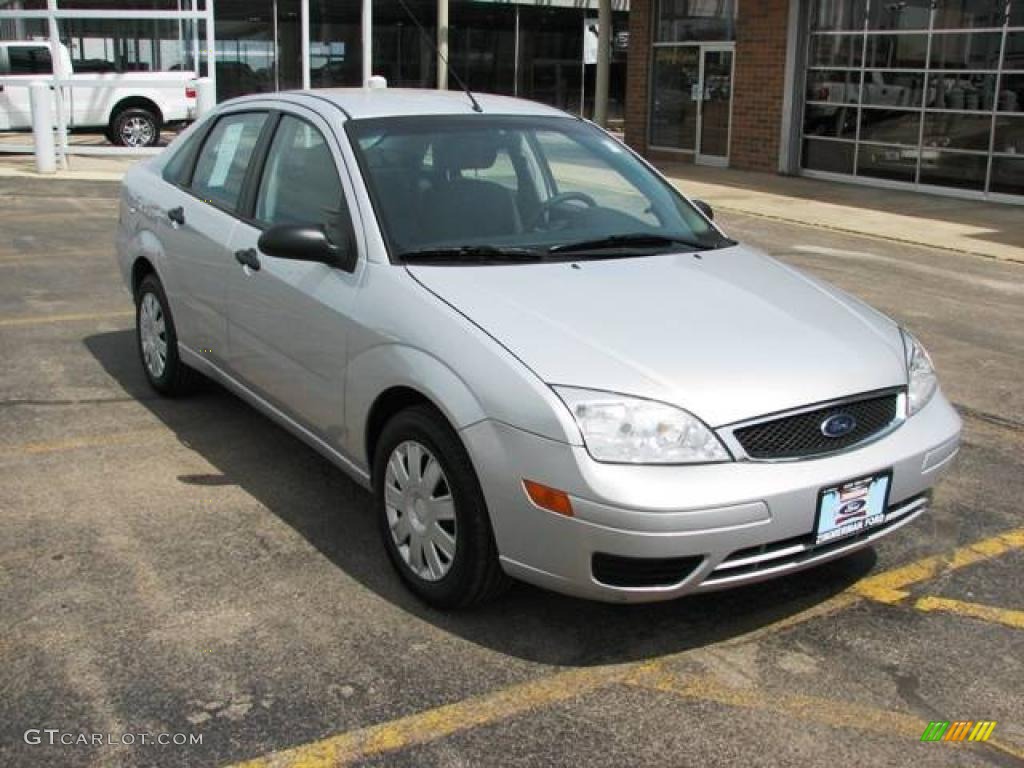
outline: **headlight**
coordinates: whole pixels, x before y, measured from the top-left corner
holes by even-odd
[[[907,331],[902,330],[908,373],[908,416],[913,415],[927,404],[937,389],[937,377],[931,360],[927,352],[917,339]]]
[[[554,387],[555,391],[570,409],[582,433],[586,449],[595,460],[605,462],[643,464],[675,464],[720,462],[729,461],[731,457],[723,445],[709,428],[688,412],[666,404],[611,393],[566,387]]]

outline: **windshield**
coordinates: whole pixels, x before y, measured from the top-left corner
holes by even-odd
[[[350,121],[347,126],[393,259],[425,258],[484,261],[487,257],[535,255],[546,258],[631,256],[681,250],[706,250],[731,244],[696,209],[617,141],[587,123],[567,117],[538,118],[470,115],[384,118]]]

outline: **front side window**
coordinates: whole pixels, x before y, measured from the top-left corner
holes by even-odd
[[[351,121],[347,125],[391,253],[398,258],[431,249],[458,248],[520,249],[535,254],[551,254],[598,240],[629,238],[629,244],[644,243],[661,252],[678,243],[701,249],[721,247],[729,243],[676,191],[639,161],[627,148],[598,129],[575,119],[481,116],[442,116],[419,118],[387,118]]]
[[[7,49],[9,61],[10,75],[53,74],[52,61],[49,48],[44,46],[12,46]]]
[[[342,187],[334,159],[324,137],[318,129],[301,119],[285,114],[279,123],[268,153],[257,198],[255,216],[256,220],[266,225],[322,225],[332,241],[339,242],[339,228],[344,220],[345,211]]]
[[[199,155],[191,185],[193,193],[207,201],[233,211],[237,208],[247,168],[267,117],[267,113],[254,112],[227,115],[219,120],[210,132]]]

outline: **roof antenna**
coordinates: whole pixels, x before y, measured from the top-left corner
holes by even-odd
[[[408,6],[405,0],[398,0],[400,5],[418,29],[424,40],[432,47],[448,69],[449,73],[470,100],[474,111],[481,114],[483,111],[481,107],[470,90],[454,70],[450,66],[446,57],[441,53],[439,48],[436,43],[426,31],[418,19]]]

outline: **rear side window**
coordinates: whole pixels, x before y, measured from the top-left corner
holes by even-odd
[[[9,64],[9,74],[14,75],[43,74],[52,74],[52,61],[49,48],[44,46],[12,46],[7,49]]]
[[[281,119],[268,153],[256,203],[255,219],[266,225],[293,224],[322,225],[330,238],[336,243],[342,235],[345,209],[342,188],[335,161],[323,135],[312,125],[300,119],[286,115]]]
[[[226,116],[220,119],[210,132],[199,154],[191,186],[193,192],[202,199],[233,211],[237,208],[247,168],[267,117],[267,113],[243,113]]]

